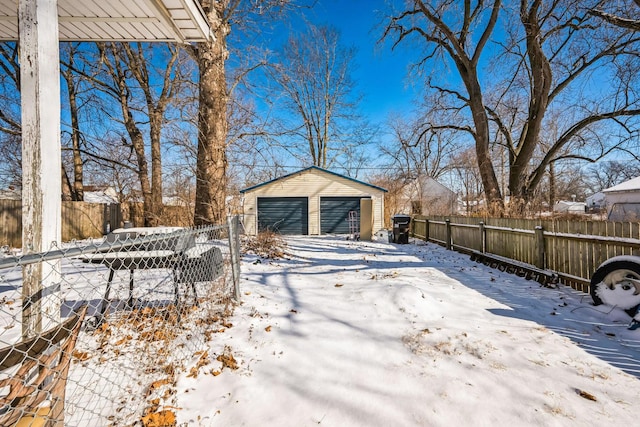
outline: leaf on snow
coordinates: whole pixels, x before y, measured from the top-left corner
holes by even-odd
[[[159,412],[151,413],[141,418],[141,422],[144,427],[169,427],[176,426],[177,422],[176,417],[173,411],[168,410],[164,410]]]
[[[593,402],[597,401],[597,398],[593,395],[583,390],[577,389],[576,388],[576,392],[582,397],[588,400],[595,401]]]

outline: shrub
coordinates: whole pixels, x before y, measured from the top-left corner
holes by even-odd
[[[243,252],[248,253],[253,253],[263,258],[269,258],[271,259],[282,258],[285,254],[286,243],[280,234],[268,230],[259,232],[257,236],[247,236],[243,242]]]

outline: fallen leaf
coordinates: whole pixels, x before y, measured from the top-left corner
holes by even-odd
[[[336,284],[335,283],[335,287],[341,287],[344,285],[342,284],[338,284],[340,283]]]
[[[128,341],[132,340],[134,338],[130,335],[127,335],[114,343],[114,345],[119,346]]]
[[[190,370],[189,374],[187,374],[187,377],[190,378],[197,378],[198,374],[198,368],[196,367],[192,367]]]
[[[84,361],[87,360],[91,358],[91,356],[90,354],[86,352],[82,352],[77,350],[74,350],[72,354],[73,358],[80,361]]]
[[[151,384],[149,388],[149,392],[150,392],[163,386],[171,383],[170,379],[166,378],[168,379],[158,380],[156,381]]]
[[[141,418],[141,422],[144,427],[168,427],[177,426],[176,417],[173,411],[166,410],[162,411],[149,414]]]
[[[270,332],[271,330],[271,325],[270,325],[266,327],[265,330],[266,332]]]
[[[235,359],[231,353],[231,351],[230,347],[226,346],[224,350],[224,353],[218,356],[217,356],[216,360],[220,361],[223,365],[223,369],[225,367],[231,368],[230,369],[234,370],[238,369],[237,361]]]
[[[597,401],[597,398],[593,395],[587,392],[582,390],[576,389],[576,392],[582,397],[588,400],[595,401],[593,402]]]

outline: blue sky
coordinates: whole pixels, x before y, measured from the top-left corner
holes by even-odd
[[[361,103],[361,111],[374,123],[384,122],[390,112],[408,113],[412,110],[418,88],[410,83],[407,72],[411,59],[407,46],[401,46],[392,51],[389,43],[382,45],[377,42],[383,31],[381,20],[385,16],[380,13],[387,7],[384,0],[319,0],[315,7],[307,15],[308,19],[316,25],[330,24],[340,30],[342,42],[345,46],[353,46],[357,48],[353,77],[357,84],[357,90],[363,94],[364,98]]]

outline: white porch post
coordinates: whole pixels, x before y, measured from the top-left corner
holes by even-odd
[[[60,87],[57,0],[19,0],[18,18],[20,51],[22,111],[22,163],[23,167],[22,210],[22,245],[24,254],[46,251],[61,241],[61,182],[60,165],[61,159],[60,136]],[[60,321],[60,299],[52,294],[59,292],[60,281],[59,270],[59,261],[32,264],[23,268],[23,308],[22,331],[23,337],[30,337]]]

